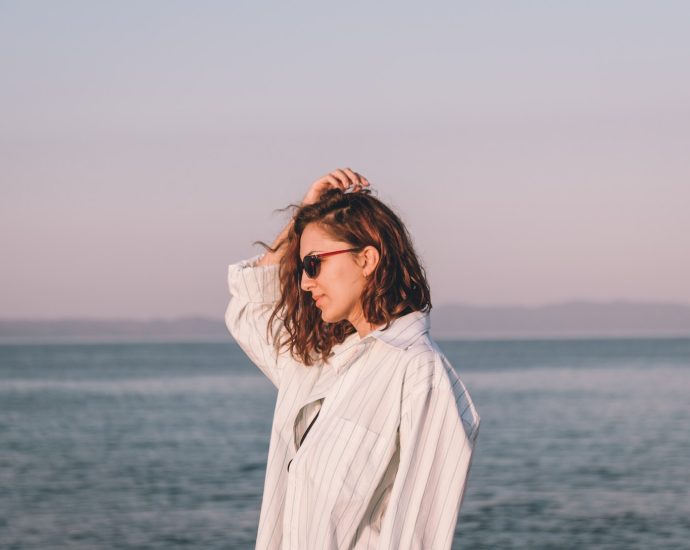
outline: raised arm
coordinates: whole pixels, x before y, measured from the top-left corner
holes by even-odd
[[[231,297],[225,313],[225,324],[235,340],[255,365],[259,367],[275,386],[279,387],[282,373],[286,364],[292,360],[288,354],[277,354],[274,343],[284,328],[278,318],[274,324],[274,334],[267,334],[268,321],[280,296],[280,288],[278,276],[279,264],[258,265],[263,256],[256,256],[231,265],[228,269],[228,284]]]
[[[281,377],[286,365],[295,361],[288,352],[278,354],[275,349],[275,340],[282,337],[284,326],[278,317],[274,319],[272,334],[267,334],[268,321],[280,297],[279,264],[284,254],[288,235],[293,223],[291,219],[272,244],[272,251],[230,265],[228,271],[228,282],[230,294],[230,301],[225,314],[225,322],[229,331],[246,354],[262,371],[276,387],[280,386]],[[332,187],[339,187],[344,190],[351,187],[356,191],[370,184],[366,179],[349,169],[342,169],[330,173],[318,179],[312,184],[302,200],[301,206],[316,202],[325,190]]]
[[[286,240],[293,223],[292,219],[290,221],[276,238],[272,246],[275,251],[276,252],[268,251],[261,257],[257,265],[274,265],[279,264],[284,254]]]

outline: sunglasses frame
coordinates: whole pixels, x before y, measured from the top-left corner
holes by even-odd
[[[299,260],[298,269],[298,275],[300,278],[303,272],[311,279],[317,278],[320,272],[321,258],[346,252],[357,251],[361,250],[364,247],[355,247],[352,248],[328,252],[306,255],[303,260]],[[314,265],[313,271],[314,275],[312,276],[309,272],[311,268],[307,269],[307,264]]]

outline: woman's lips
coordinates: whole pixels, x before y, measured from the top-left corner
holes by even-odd
[[[314,299],[315,301],[315,305],[318,306],[319,306],[319,301],[323,299],[323,296],[320,296]]]

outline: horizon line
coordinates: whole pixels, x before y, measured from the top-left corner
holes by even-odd
[[[496,305],[484,304],[475,304],[464,302],[448,302],[432,306],[432,310],[449,307],[456,307],[476,309],[517,309],[530,310],[579,305],[602,306],[624,305],[633,306],[665,306],[690,308],[690,302],[623,299],[596,300],[592,299],[571,299],[566,301],[544,303],[535,305],[523,304],[500,304]],[[67,315],[56,317],[0,317],[0,322],[57,322],[80,321],[116,321],[139,322],[168,322],[184,320],[213,320],[224,317],[225,307],[218,317],[207,314],[196,313],[190,314],[182,314],[166,317],[162,316],[130,317],[117,316],[113,317],[86,315]]]

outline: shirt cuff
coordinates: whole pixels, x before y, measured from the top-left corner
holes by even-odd
[[[270,303],[278,301],[280,297],[279,264],[257,265],[258,261],[266,254],[263,253],[230,265],[228,269],[228,283],[231,296],[241,298],[248,302],[259,303]]]

